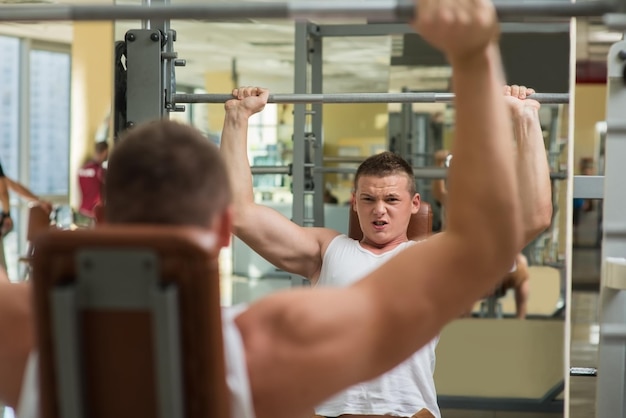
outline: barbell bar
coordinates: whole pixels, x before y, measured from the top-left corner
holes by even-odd
[[[292,170],[291,166],[251,166],[251,173],[254,175],[279,174],[280,175],[292,175]]]
[[[432,167],[414,167],[414,173],[416,178],[421,179],[445,179],[447,176],[447,168],[434,166]],[[287,175],[292,175],[292,168],[289,164],[288,166],[252,166],[250,167],[252,175],[266,175],[270,174]],[[356,167],[312,167],[312,171],[316,173],[335,174],[352,174],[356,173],[357,169]],[[549,174],[552,180],[562,180],[567,179],[567,172],[554,172]]]
[[[414,16],[415,6],[411,0],[293,0],[286,2],[259,2],[188,4],[164,5],[122,5],[94,4],[90,5],[74,4],[31,5],[0,5],[0,21],[96,21],[158,19],[231,20],[244,18],[257,19],[283,19],[306,20],[320,18],[332,18],[365,19],[377,21],[408,21]],[[590,16],[602,16],[609,13],[618,11],[617,1],[590,1],[573,3],[562,1],[534,1],[514,2],[501,0],[494,3],[499,18],[526,17],[564,18]]]
[[[286,166],[255,166],[250,167],[252,175],[266,175],[270,174],[287,175],[292,175],[292,168],[290,165]],[[416,167],[414,170],[416,177],[420,178],[441,179],[446,178],[447,169],[439,167]],[[356,167],[312,167],[313,171],[318,173],[349,174],[353,174],[357,171]]]
[[[417,179],[429,179],[433,180],[438,179],[447,179],[447,168],[433,166],[431,167],[413,167],[414,174]],[[312,170],[317,173],[334,174],[352,174],[356,173],[357,169],[356,167],[316,167]],[[567,179],[567,172],[552,172],[549,177],[553,180],[563,180]]]
[[[338,93],[334,94],[269,94],[268,103],[285,104],[296,104],[319,103],[331,104],[350,103],[451,103],[455,97],[453,93]],[[179,94],[173,94],[173,103],[223,103],[234,98],[229,94]],[[559,104],[569,103],[569,93],[536,93],[527,97],[537,100],[541,103]]]

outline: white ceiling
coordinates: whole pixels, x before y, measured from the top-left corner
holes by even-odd
[[[281,92],[293,92],[294,62],[294,24],[290,22],[214,23],[208,23],[188,21],[171,21],[171,28],[177,30],[177,40],[174,47],[180,58],[187,60],[187,66],[177,68],[176,76],[179,83],[189,83],[203,85],[206,72],[231,71],[233,59],[235,61],[240,83],[247,85],[264,85]],[[389,80],[389,65],[391,46],[391,37],[369,38],[329,38],[324,41],[324,90],[336,92],[365,91],[387,91]],[[138,28],[128,21],[116,26],[116,35],[120,39],[127,29]]]
[[[200,87],[204,86],[206,74],[212,72],[230,72],[235,61],[240,85],[263,85],[278,93],[288,93],[293,91],[294,23],[289,21],[246,21],[242,23],[183,21],[171,21],[171,28],[177,30],[177,41],[174,48],[180,58],[187,60],[187,66],[176,68],[177,83]],[[389,63],[393,47],[402,39],[390,36],[349,38],[337,37],[324,39],[324,92],[366,92],[397,91],[404,87],[426,90],[434,90],[446,87],[449,70],[445,68],[422,69],[390,67]],[[11,24],[2,23],[0,27],[1,33],[71,44],[72,36],[72,23]],[[608,36],[615,38],[615,34],[606,35],[602,26],[598,23],[590,24],[579,21],[577,37],[577,55],[583,59],[603,59],[610,44],[601,38]],[[127,30],[141,28],[141,23],[126,21],[116,23],[116,39],[122,39]],[[41,0],[0,0],[0,3],[33,3]],[[73,3],[94,3],[94,0],[74,0]],[[171,0],[174,6],[179,0]],[[364,23],[356,20],[348,23]],[[326,21],[322,23],[339,23]],[[180,0],[186,3],[191,0]]]

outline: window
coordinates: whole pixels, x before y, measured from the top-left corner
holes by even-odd
[[[191,122],[195,127],[201,131],[206,133],[209,131],[208,124],[208,105],[201,103],[197,103],[195,104],[190,104],[191,112]],[[193,93],[196,94],[205,94],[208,92],[206,90],[199,88],[194,88]]]
[[[0,83],[0,161],[6,175],[12,178],[17,178],[19,170],[19,118],[20,100],[19,83],[20,67],[15,64],[20,62],[20,44],[18,38],[0,37],[0,73],[2,77],[2,83]],[[2,241],[4,248],[7,271],[10,278],[15,280],[18,276],[17,256],[19,248],[18,234],[14,232],[6,236]],[[15,230],[19,230],[19,212],[13,209],[12,214]]]
[[[11,37],[0,36],[0,76],[2,80],[0,87],[0,162],[9,177],[29,187],[35,194],[66,200],[69,188],[70,84],[70,59],[69,48],[50,44],[37,44],[35,48],[32,41]],[[28,210],[24,200],[11,193],[11,211],[15,229],[2,240],[10,280],[19,280],[19,257],[25,251]]]
[[[276,104],[267,104],[262,112],[257,113],[250,117],[249,121],[248,138],[248,158],[252,166],[269,166],[284,165],[282,155],[282,150],[278,141],[278,121],[277,108]],[[265,174],[253,176],[253,184],[255,188],[267,189],[270,190],[283,185],[283,175],[278,175]]]
[[[34,49],[30,53],[30,112],[29,119],[30,127],[29,184],[34,193],[41,195],[67,195],[69,191],[69,177],[70,101],[70,57],[68,53]]]
[[[19,120],[19,99],[20,95],[19,88],[19,81],[20,67],[15,64],[20,62],[20,46],[18,38],[0,37],[0,74],[2,74],[2,83],[0,83],[0,161],[6,174],[10,177],[17,178],[18,174],[19,150],[18,132]]]
[[[208,132],[208,109],[206,104],[200,103],[190,103],[182,104],[186,109],[182,112],[170,112],[169,115],[170,119],[190,124],[205,134]],[[206,93],[206,90],[182,85],[177,85],[177,93],[182,94],[202,94]]]

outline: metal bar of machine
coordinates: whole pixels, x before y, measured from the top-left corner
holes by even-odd
[[[455,97],[453,93],[421,93],[347,93],[325,94],[269,94],[268,103],[285,104],[313,104],[322,103],[333,104],[356,103],[451,103]],[[172,95],[175,103],[224,103],[234,97],[229,94],[187,94],[180,93]],[[569,103],[569,93],[536,93],[527,97],[543,103],[560,104]]]
[[[370,0],[366,2],[359,0],[329,1],[306,0],[298,1],[293,0],[289,2],[258,2],[189,4],[142,6],[138,5],[74,4],[62,4],[24,6],[4,5],[0,7],[0,21],[22,22],[27,21],[95,21],[118,20],[173,19],[225,20],[246,18],[255,19],[272,19],[281,18],[299,20],[306,20],[318,18],[337,18],[366,19],[376,21],[408,21],[415,15],[415,4],[409,0]],[[573,3],[561,1],[532,1],[520,2],[494,1],[499,18],[504,19],[512,17],[540,17],[549,18],[595,16],[601,16],[618,11],[618,3],[609,1],[593,1]]]

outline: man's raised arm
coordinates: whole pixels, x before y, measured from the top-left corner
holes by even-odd
[[[437,334],[446,323],[458,316],[493,287],[510,268],[522,243],[521,213],[511,124],[502,93],[503,78],[500,55],[497,43],[498,29],[494,7],[488,0],[453,1],[449,0],[420,0],[417,30],[426,40],[443,51],[452,66],[456,114],[456,135],[452,152],[455,157],[448,172],[447,228],[445,232],[398,255],[397,259],[375,273],[360,285],[371,288],[381,304],[381,317],[407,331],[418,324],[427,339],[422,342],[416,335],[414,343],[423,343]],[[400,345],[385,344],[385,351],[403,350]]]
[[[321,242],[334,232],[325,229],[300,227],[275,210],[262,205],[257,205],[254,201],[252,177],[247,152],[248,119],[254,114],[263,110],[269,96],[268,90],[256,87],[237,88],[233,92],[233,99],[226,102],[225,107],[226,112],[223,129],[220,149],[228,171],[233,197],[233,223],[234,233],[255,251],[270,262],[288,272],[298,274],[311,279],[316,277],[321,265]]]
[[[518,184],[521,201],[522,213],[524,225],[524,245],[528,244],[549,226],[552,220],[552,188],[550,178],[550,172],[539,115],[540,103],[526,97],[535,91],[524,86],[513,85],[505,87],[505,96],[511,115],[516,146]]]

